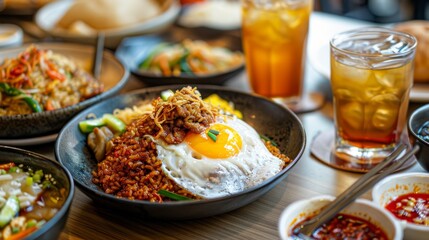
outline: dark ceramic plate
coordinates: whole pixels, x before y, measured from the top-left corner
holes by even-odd
[[[429,142],[424,140],[421,135],[419,135],[420,130],[423,126],[429,122],[429,103],[420,107],[413,112],[410,117],[408,121],[408,128],[410,135],[410,139],[413,144],[420,147],[420,150],[416,153],[417,160],[422,167],[429,173]]]
[[[211,31],[208,29],[198,31],[188,30],[190,29],[177,28],[176,30],[157,35],[149,35],[127,38],[123,40],[117,49],[115,54],[120,59],[128,66],[131,72],[148,85],[192,84],[200,84],[221,85],[239,73],[244,69],[244,64],[225,72],[197,76],[193,75],[186,75],[166,77],[145,72],[138,69],[139,64],[147,57],[158,44],[167,42],[168,43],[178,43],[185,39],[200,40],[207,41],[210,45],[222,47],[235,51],[242,51],[241,42],[241,38],[231,35],[219,33],[218,31]]]
[[[211,216],[223,213],[239,208],[256,200],[271,189],[285,178],[299,160],[304,150],[306,142],[305,132],[301,123],[297,116],[289,110],[265,98],[215,86],[199,85],[198,89],[204,97],[216,92],[223,98],[233,102],[238,110],[243,113],[244,120],[259,132],[271,138],[279,144],[279,149],[293,160],[288,166],[275,176],[258,185],[241,192],[224,197],[208,200],[155,203],[144,201],[123,199],[105,193],[96,185],[92,183],[91,171],[96,169],[96,161],[86,143],[86,136],[79,131],[78,125],[88,114],[95,113],[98,117],[105,113],[111,113],[114,109],[131,106],[142,100],[150,100],[160,96],[161,91],[167,89],[179,89],[179,86],[168,86],[143,89],[125,95],[121,95],[102,102],[83,111],[73,119],[63,128],[58,137],[55,146],[55,155],[58,161],[69,170],[80,189],[98,204],[102,204],[110,208],[136,213],[142,216],[166,219],[191,219]]]
[[[71,106],[51,111],[22,115],[4,116],[0,116],[0,139],[20,139],[33,137],[50,135],[59,131],[61,127],[77,113],[83,109],[111,96],[115,95],[126,83],[129,77],[129,73],[121,61],[116,58],[111,52],[106,50],[103,55],[103,59],[100,78],[105,86],[105,91],[101,94]],[[89,71],[94,48],[90,45],[74,44],[52,43],[35,43],[40,49],[51,49],[53,52],[61,54],[71,59]],[[26,49],[28,45],[19,47],[0,50],[0,64],[6,58],[16,57],[18,54]]]
[[[39,229],[27,237],[26,239],[58,239],[59,236],[66,223],[72,201],[74,194],[74,183],[72,177],[68,171],[58,163],[38,154],[29,151],[11,147],[3,146],[0,145],[0,164],[11,162],[13,162],[18,165],[20,164],[31,167],[34,169],[42,169],[46,173],[51,173],[61,187],[65,187],[68,196],[63,205],[57,213]]]

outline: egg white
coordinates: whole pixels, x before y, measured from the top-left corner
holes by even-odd
[[[169,145],[160,140],[156,140],[158,157],[162,162],[162,169],[166,175],[172,179],[178,184],[192,193],[207,199],[219,197],[235,193],[256,185],[278,173],[282,169],[284,162],[270,153],[260,138],[257,132],[249,125],[240,119],[234,118],[222,118],[217,118],[217,122],[224,124],[234,129],[242,137],[242,148],[238,154],[229,158],[219,159],[212,159],[195,152],[186,142],[174,145]]]

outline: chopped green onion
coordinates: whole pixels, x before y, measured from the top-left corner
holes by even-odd
[[[26,228],[30,228],[31,227],[36,226],[37,222],[35,219],[31,219],[29,220],[28,220],[26,224]]]
[[[33,178],[29,176],[27,177],[26,178],[26,185],[28,186],[32,186],[33,184]]]
[[[260,138],[267,142],[268,142],[272,143],[270,144],[276,147],[278,147],[278,144],[266,136],[265,136],[261,134],[260,135],[259,134]]]
[[[217,136],[209,131],[208,133],[207,131],[207,134],[215,143],[217,139]]]
[[[191,200],[190,198],[174,193],[166,190],[160,189],[158,192],[158,194],[162,195],[162,196],[170,198],[170,199],[179,201],[184,200]]]
[[[219,135],[220,132],[216,130],[212,129],[211,129],[208,131],[215,135]]]
[[[167,101],[169,97],[173,96],[174,94],[175,93],[171,90],[164,90],[166,91],[162,91],[161,94],[161,98],[163,101]]]

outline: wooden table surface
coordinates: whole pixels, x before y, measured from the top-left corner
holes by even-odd
[[[75,194],[66,226],[59,239],[246,239],[279,239],[278,229],[277,225],[279,217],[284,208],[294,201],[319,195],[338,195],[362,175],[334,169],[320,162],[311,155],[309,148],[313,138],[318,132],[326,130],[333,130],[332,109],[329,81],[314,70],[311,65],[307,63],[305,85],[306,92],[319,91],[325,95],[326,101],[322,108],[316,111],[298,115],[304,126],[307,138],[307,147],[302,157],[290,173],[288,177],[265,195],[253,203],[234,211],[225,214],[203,219],[183,221],[166,221],[146,219],[135,216],[128,216],[113,210],[98,206],[77,188]],[[25,147],[26,149],[40,153],[54,160],[54,142],[40,145]],[[225,86],[245,91],[249,91],[245,73],[241,73],[238,77],[227,82]],[[134,89],[145,87],[143,83],[132,77],[122,92]],[[416,163],[411,168],[404,170],[410,172],[421,172],[425,171]],[[313,35],[316,29],[310,35],[310,46],[319,37]],[[409,110],[414,109],[420,105],[412,103]],[[369,191],[361,197],[371,199]],[[312,24],[323,24],[312,19]]]

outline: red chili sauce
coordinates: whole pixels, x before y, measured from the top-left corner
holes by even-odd
[[[411,223],[419,224],[429,226],[429,193],[411,193],[407,194],[401,195],[386,205],[386,209],[393,213],[396,217],[402,220],[405,220]]]
[[[325,223],[314,231],[311,236],[312,239],[321,240],[337,240],[350,239],[371,240],[375,239],[380,240],[388,240],[387,235],[381,228],[373,224],[368,221],[358,217],[346,214],[337,214],[333,219],[326,223]],[[299,226],[309,219],[305,219],[305,220],[295,226]]]

